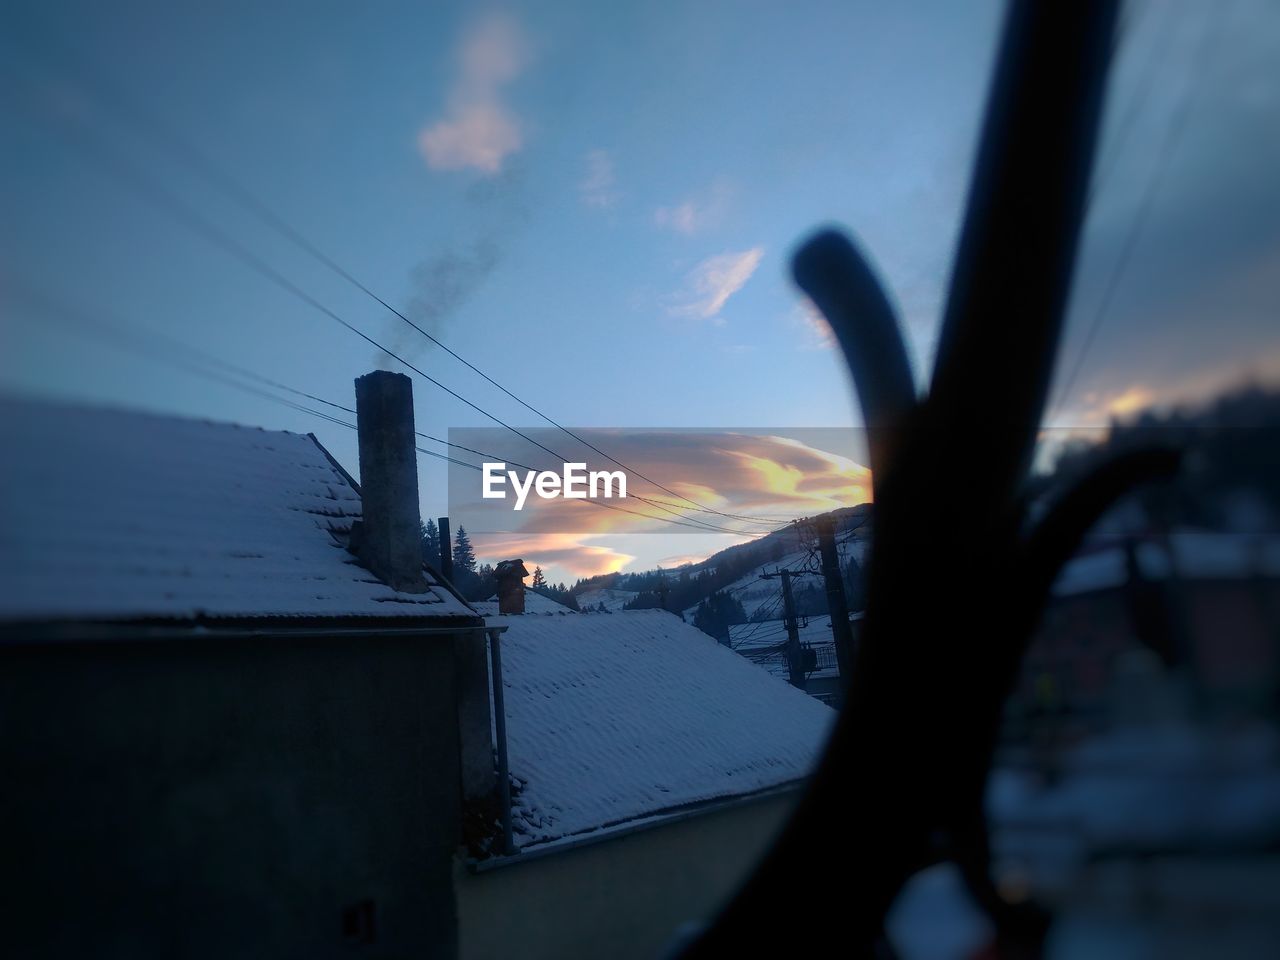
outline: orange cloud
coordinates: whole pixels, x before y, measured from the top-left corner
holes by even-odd
[[[723,515],[728,514],[771,520],[786,520],[868,501],[871,497],[871,471],[845,455],[821,448],[821,436],[812,442],[776,435],[682,430],[624,431],[580,430],[576,432],[630,466],[627,499],[590,501],[529,499],[517,514],[507,501],[481,501],[477,473],[451,472],[451,510],[472,531],[510,530],[525,535],[604,535],[645,532],[728,532],[752,538],[768,531],[774,525]],[[509,458],[508,463],[537,461],[515,436],[484,430],[469,431],[456,441]],[[832,446],[849,447],[852,431],[830,431]],[[528,434],[537,442],[563,443],[563,439],[533,431]],[[665,491],[641,479],[641,475],[662,481]],[[598,457],[587,469],[601,469]]]
[[[500,560],[521,557],[530,568],[536,565],[546,568],[557,567],[576,577],[587,577],[616,572],[623,568],[635,558],[606,546],[588,543],[591,534],[477,534],[472,539],[473,548],[480,562],[496,563]]]

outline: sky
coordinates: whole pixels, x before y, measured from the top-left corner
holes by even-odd
[[[788,256],[813,229],[835,223],[858,237],[897,305],[920,383],[929,370],[1002,10],[998,3],[534,3],[530,4],[6,3],[0,22],[5,144],[0,166],[0,390],[314,432],[348,469],[358,470],[354,433],[172,361],[186,346],[314,395],[351,406],[353,379],[373,368],[404,369],[330,316],[331,312],[470,401],[519,428],[546,424],[203,180],[168,130],[351,275],[518,397],[570,427],[802,428],[855,426],[860,422],[830,334],[788,280]],[[1080,430],[1156,405],[1201,399],[1242,380],[1280,377],[1280,187],[1280,9],[1262,0],[1209,5],[1148,0],[1127,4],[1049,427]],[[626,545],[566,533],[547,567],[554,580],[705,555],[735,538],[711,534],[630,537]],[[415,376],[417,428],[436,436],[493,421]],[[419,482],[424,515],[447,510],[446,466],[423,457]]]

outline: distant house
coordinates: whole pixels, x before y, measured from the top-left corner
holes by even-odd
[[[395,568],[400,528],[409,527],[417,551],[416,469],[408,494],[370,452],[364,493],[313,437],[185,419],[5,398],[0,404],[0,757],[6,784],[0,795],[7,954],[14,956],[346,956],[362,942],[399,956],[452,957],[456,938],[451,871],[464,788],[460,757],[459,651],[484,651],[481,618],[420,564]],[[384,426],[361,405],[361,425],[374,440]],[[352,533],[363,539],[363,560],[350,552]]]
[[[839,704],[841,686],[835,644],[830,614],[799,618],[798,633],[802,650],[807,651],[808,663],[813,668],[806,671],[806,693],[826,703]],[[789,681],[788,637],[784,621],[778,618],[729,626],[729,648],[784,681]],[[855,636],[862,613],[851,614]]]
[[[744,877],[792,805],[796,790],[816,761],[835,712],[752,665],[675,615],[657,610],[582,613],[564,612],[487,617],[488,626],[506,628],[500,639],[516,855],[472,858],[458,876],[461,957],[505,956],[518,943],[520,957],[659,956],[673,931],[684,922],[705,919]]]
[[[1045,714],[1054,715],[1056,728],[1068,739],[1108,727],[1145,710],[1196,712],[1204,716],[1257,715],[1274,711],[1280,692],[1280,538],[1273,534],[1226,533],[1185,529],[1164,536],[1100,537],[1084,548],[1059,576],[1041,626],[1025,659],[1020,684],[1011,702],[1009,731],[1013,736]]]

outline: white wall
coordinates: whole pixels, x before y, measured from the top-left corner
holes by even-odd
[[[681,924],[706,920],[743,879],[788,814],[798,795],[793,792],[762,798],[538,858],[473,874],[460,864],[456,875],[461,960],[484,960],[519,956],[522,960],[588,958],[651,960],[662,956]]]

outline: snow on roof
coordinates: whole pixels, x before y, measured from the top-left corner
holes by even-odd
[[[569,607],[535,592],[531,589],[525,589],[525,613],[570,613],[575,612]],[[498,600],[496,595],[487,600],[471,604],[482,615],[489,616],[498,615]]]
[[[475,616],[466,605],[435,583],[426,595],[394,592],[357,563],[340,542],[362,511],[358,493],[311,436],[211,422],[0,397],[0,447],[5,453],[0,488],[0,620],[188,618],[192,617],[371,616],[384,617]]]
[[[704,801],[741,796],[794,782],[807,774],[815,763],[835,714],[830,708],[769,675],[670,613],[646,610],[568,615],[538,615],[487,618],[488,625],[507,625],[501,641],[510,769],[517,784],[513,813],[521,844],[527,846],[645,818]]]
[[[1256,576],[1280,577],[1280,536],[1273,534],[1252,534],[1195,530],[1182,530],[1169,535],[1170,551],[1157,541],[1145,540],[1137,544],[1136,553],[1142,573],[1150,579],[1164,579],[1174,568],[1179,576],[1203,579],[1235,579]],[[1065,566],[1054,585],[1053,593],[1058,596],[1067,596],[1120,587],[1127,581],[1124,539],[1108,538],[1109,542],[1083,553]]]

